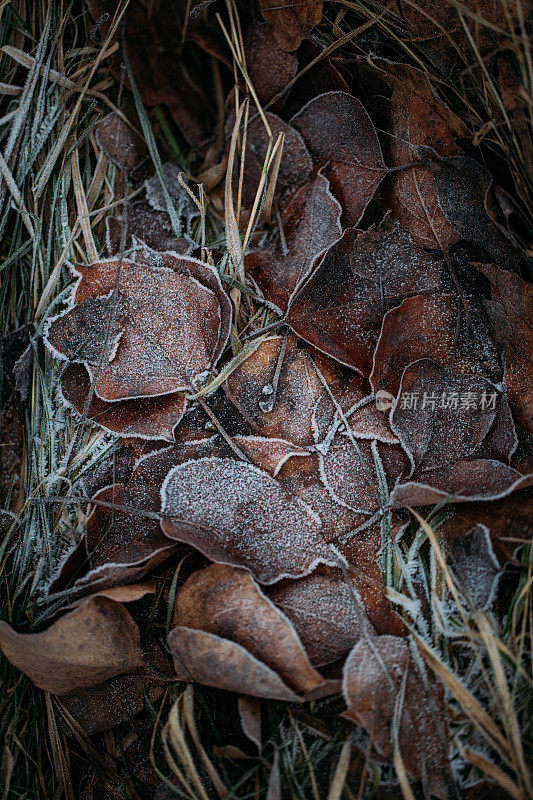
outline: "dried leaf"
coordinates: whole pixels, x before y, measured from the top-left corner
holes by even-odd
[[[437,185],[439,205],[448,221],[460,237],[483,248],[496,263],[507,268],[515,267],[520,257],[519,252],[507,233],[489,214],[487,208],[487,201],[492,183],[492,175],[484,166],[464,155],[441,157],[429,147],[419,146],[417,150],[419,157],[431,171]]]
[[[194,219],[200,216],[200,210],[179,180],[180,170],[174,164],[167,162],[162,165],[162,175],[167,194],[179,218],[185,221],[186,229],[190,234],[192,225]],[[150,206],[157,211],[167,213],[167,200],[163,191],[160,176],[156,174],[145,181],[146,198]]]
[[[38,633],[17,633],[5,622],[0,622],[0,648],[7,659],[30,678],[35,685],[44,690],[59,695],[88,688],[119,674],[130,672],[141,666],[143,657],[139,642],[139,631],[131,616],[121,604],[103,596],[96,596],[83,601],[71,611],[60,617],[45,631]]]
[[[499,565],[492,548],[488,529],[484,525],[478,524],[463,536],[457,538],[450,548],[449,553],[452,568],[458,581],[460,588],[476,609],[488,609],[492,604],[497,587],[497,579],[500,574]]]
[[[446,709],[442,687],[430,683],[411,653],[409,641],[397,637],[382,636],[372,639],[360,639],[345,663],[343,691],[348,708],[344,716],[365,727],[378,754],[388,759],[392,756],[393,746],[398,747],[406,770],[416,780],[424,780],[425,792],[446,800],[451,776],[448,749],[449,734],[446,721]]]
[[[287,310],[293,297],[312,272],[319,258],[341,236],[340,216],[341,210],[339,204],[331,194],[328,181],[320,172],[292,195],[281,216],[280,226],[273,233],[268,244],[246,255],[244,261],[245,269],[259,287],[268,302],[283,312]]]
[[[103,118],[95,130],[95,138],[98,146],[110,160],[126,173],[131,172],[142,160],[146,152],[146,148],[140,137],[136,135],[130,126],[116,112],[111,112]]]
[[[269,103],[276,95],[280,93],[295,76],[298,68],[298,58],[294,53],[283,50],[278,43],[271,26],[266,23],[259,23],[249,27],[246,38],[245,51],[247,71],[256,92],[259,102],[263,105]],[[273,110],[279,110],[283,105],[283,98],[282,98],[272,106]]]
[[[190,243],[185,238],[176,238],[171,223],[168,213],[158,212],[152,209],[145,200],[129,203],[126,214],[106,218],[106,246],[110,256],[119,255],[139,247],[140,242],[155,251],[171,251],[181,255],[187,255],[191,249]]]
[[[295,630],[289,621],[261,591],[249,573],[227,566],[215,564],[190,576],[177,594],[174,612],[174,624],[207,632],[240,645],[279,675],[288,686],[299,694],[305,694],[322,684],[323,678],[311,665]]]
[[[229,312],[222,305],[230,303],[220,288],[217,294],[209,285],[219,278],[207,264],[166,254],[163,266],[155,268],[148,264],[125,260],[101,262],[84,269],[69,309],[49,321],[45,340],[50,348],[64,358],[85,364],[92,378],[98,366],[94,391],[102,400],[113,401],[161,395],[185,390],[193,384],[195,379],[213,366],[225,345],[229,331],[229,318],[223,323]],[[94,297],[95,292],[104,293],[104,285],[109,295]],[[206,279],[203,285],[195,276],[199,274]]]
[[[339,361],[367,375],[371,373],[374,350],[380,333],[383,316],[387,310],[409,295],[435,291],[440,288],[442,265],[437,259],[415,247],[408,233],[395,222],[388,219],[378,227],[359,234],[355,229],[348,229],[340,240],[329,249],[317,270],[297,295],[290,308],[287,319],[294,331],[311,344]]]
[[[533,349],[533,287],[518,276],[490,265],[483,265],[478,267],[491,283],[492,295],[499,306],[493,305],[488,310],[505,354],[504,385],[517,418],[529,431],[533,433],[533,362],[531,356]]]
[[[290,458],[296,456],[300,456],[310,457],[310,452],[283,439],[259,437],[260,436],[241,436],[237,435],[232,438],[237,445],[248,457],[251,463],[268,473],[275,478],[285,462]]]
[[[281,337],[273,337],[263,342],[251,356],[232,372],[227,381],[228,395],[236,407],[262,436],[276,438],[280,437],[302,448],[315,444],[313,416],[318,403],[327,394],[315,367],[315,362],[307,350],[298,348],[296,337],[290,336],[285,339]],[[318,359],[317,363],[327,383],[333,382],[337,377],[325,359]]]
[[[361,599],[348,584],[339,570],[323,568],[319,568],[309,575],[298,580],[285,580],[272,587],[269,592],[270,598],[292,622],[312,663],[319,667],[337,661],[347,654],[362,635],[374,635],[374,629],[367,619],[365,609]]]
[[[85,412],[86,418],[95,424],[111,432],[124,437],[135,437],[143,439],[173,441],[175,429],[183,417],[186,405],[184,394],[171,394],[149,399],[142,398],[117,402],[111,404],[103,401],[94,394],[86,413],[85,408],[90,389],[90,379],[84,366],[79,364],[69,364],[63,373],[61,379],[61,387],[64,399],[81,415]]]
[[[393,395],[397,394],[405,367],[419,359],[428,358],[443,366],[449,366],[463,374],[482,374],[493,382],[499,382],[502,374],[501,359],[494,344],[486,315],[473,300],[469,299],[467,313],[463,308],[460,299],[453,294],[418,296],[405,299],[400,306],[391,310],[385,315],[379,339],[374,356],[374,364],[370,380],[376,393],[383,388]]]
[[[238,644],[203,631],[177,626],[168,635],[168,644],[174,657],[176,672],[183,679],[189,678],[199,683],[237,693],[279,700],[298,702],[301,698],[285,685],[279,676]]]
[[[296,4],[288,4],[282,0],[260,0],[260,8],[265,18],[273,27],[273,33],[282,49],[289,52],[296,50],[302,41],[321,20],[323,4],[321,0],[302,0]]]
[[[298,577],[309,573],[318,563],[339,564],[337,551],[324,541],[319,518],[312,510],[284,489],[266,473],[249,464],[217,458],[206,458],[180,465],[170,471],[162,488],[162,527],[167,536],[192,545],[215,562],[247,567],[260,583],[272,583],[285,576]]]
[[[261,731],[261,705],[259,700],[255,698],[243,695],[238,698],[238,708],[242,729],[245,734],[257,747],[260,752],[262,748]]]
[[[373,123],[360,101],[345,92],[328,92],[314,98],[292,118],[291,123],[302,135],[315,164],[320,167],[329,166],[327,174],[334,194],[341,204],[343,211],[343,222],[347,225],[356,225],[360,220],[367,206],[388,170],[384,162],[380,144]]]

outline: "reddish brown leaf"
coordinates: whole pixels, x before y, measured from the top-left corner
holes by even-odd
[[[177,594],[173,620],[177,625],[204,631],[239,644],[260,661],[276,672],[287,685],[297,693],[305,694],[321,685],[324,679],[311,665],[295,630],[289,621],[261,591],[248,572],[227,566],[214,564],[190,576]]]
[[[492,174],[482,165],[464,155],[456,155],[442,158],[429,147],[418,147],[417,152],[421,160],[431,171],[437,185],[439,205],[446,218],[460,237],[483,248],[497,264],[506,268],[515,267],[520,257],[519,252],[507,233],[489,214],[487,208],[487,201],[492,183]]]
[[[126,260],[103,262],[84,269],[70,308],[50,321],[47,331],[46,340],[50,348],[66,359],[85,363],[92,378],[96,370],[95,393],[103,400],[111,401],[156,396],[184,390],[192,384],[197,376],[213,367],[225,345],[229,329],[228,311],[221,304],[223,292],[215,293],[209,285],[219,278],[207,264],[166,254],[166,264],[156,269],[150,265]],[[118,285],[108,295],[100,296],[112,281]],[[196,273],[206,277],[204,285],[196,278]]]
[[[186,255],[190,252],[191,246],[185,238],[177,238],[174,234],[168,213],[154,211],[145,200],[128,203],[127,218],[121,215],[106,218],[106,246],[110,256],[120,255],[143,244],[156,251],[171,251],[181,255]]]
[[[469,461],[462,461],[444,468],[413,475],[408,482],[397,485],[391,493],[391,505],[396,508],[423,505],[435,505],[444,500],[456,502],[471,502],[497,500],[523,488],[533,485],[533,474],[523,475],[516,470],[496,460],[478,459]]]
[[[438,260],[414,246],[409,234],[395,222],[389,219],[380,226],[358,235],[356,230],[348,229],[338,243],[329,249],[315,273],[297,295],[289,310],[288,321],[297,334],[316,347],[341,362],[367,375],[371,373],[373,356],[385,311],[409,295],[439,290],[442,266]]]
[[[287,310],[293,297],[312,272],[319,258],[341,236],[340,216],[341,210],[339,204],[331,194],[328,181],[320,172],[295,193],[286,206],[281,217],[281,233],[279,227],[272,233],[269,242],[255,251],[245,256],[244,263],[245,269],[262,291],[267,301],[283,312]]]
[[[83,601],[71,611],[60,617],[45,631],[38,633],[17,633],[5,622],[0,622],[0,648],[7,659],[30,678],[37,687],[59,695],[88,688],[119,674],[130,672],[141,666],[143,657],[139,642],[139,631],[131,616],[121,604],[103,596],[97,596]]]
[[[265,18],[273,27],[273,33],[282,49],[288,51],[296,50],[302,41],[321,20],[323,4],[321,0],[302,0],[297,3],[287,3],[283,0],[260,0],[261,10]]]
[[[302,135],[316,165],[322,167],[329,163],[328,174],[332,188],[343,209],[343,220],[348,225],[357,225],[367,206],[388,170],[384,162],[379,142],[373,123],[359,100],[345,92],[328,92],[313,99],[292,118],[291,123]]]
[[[107,157],[111,161],[127,173],[140,163],[146,152],[146,148],[143,142],[121,116],[114,112],[104,117],[95,130],[95,137],[97,144]]]
[[[407,365],[419,359],[428,358],[443,366],[449,366],[463,374],[482,374],[496,383],[501,377],[501,360],[492,340],[486,317],[473,301],[468,303],[468,318],[458,296],[446,294],[438,296],[417,296],[404,300],[399,307],[391,310],[385,315],[379,340],[375,351],[373,371],[370,379],[375,391],[385,389],[393,395],[397,395],[403,371]]]
[[[169,537],[190,544],[216,562],[246,567],[262,583],[272,583],[285,576],[298,577],[307,574],[319,563],[339,564],[338,552],[324,541],[319,517],[308,507],[284,489],[266,473],[249,464],[217,458],[206,458],[198,461],[185,463],[172,469],[166,479],[162,491],[162,528]]]
[[[315,444],[315,436],[313,416],[318,403],[327,393],[317,372],[316,365],[320,369],[327,384],[333,382],[337,377],[325,359],[313,359],[307,350],[298,348],[296,337],[290,336],[285,339],[281,337],[273,337],[263,342],[251,356],[232,372],[227,381],[229,396],[238,410],[245,414],[257,432],[263,436],[285,439],[295,445],[306,447]]]
[[[137,437],[142,439],[174,441],[174,430],[181,420],[186,406],[184,394],[172,394],[149,399],[142,398],[111,403],[104,402],[94,395],[86,412],[85,408],[90,388],[90,379],[84,366],[79,364],[69,364],[61,376],[61,387],[64,398],[80,414],[85,413],[87,419],[109,431],[124,437]]]
[[[290,689],[274,671],[257,659],[239,644],[206,632],[185,627],[177,626],[168,635],[168,644],[174,657],[175,669],[179,679],[184,680],[191,679],[199,683],[232,692],[271,699],[298,702],[302,699]]]
[[[310,452],[283,439],[270,438],[251,436],[234,436],[233,440],[237,445],[248,457],[251,463],[275,477],[288,459],[296,456],[300,456],[310,457]]]
[[[238,698],[238,708],[242,729],[245,734],[257,747],[260,751],[262,749],[261,730],[261,705],[259,700],[255,698],[243,695]]]
[[[298,66],[298,58],[294,53],[284,51],[278,43],[271,26],[265,22],[250,26],[248,30],[245,47],[246,63],[249,75],[261,105],[265,105],[284,89],[289,82],[295,77]],[[283,97],[270,107],[276,111],[283,106]]]
[[[322,666],[341,659],[353,646],[363,634],[372,635],[374,630],[368,621],[363,603],[360,598],[347,583],[339,570],[320,568],[309,575],[296,581],[285,580],[274,586],[269,593],[270,598],[287,616],[293,624],[313,665]]]
[[[496,416],[499,397],[495,387],[481,377],[460,375],[451,369],[440,367],[430,360],[418,360],[405,370],[399,392],[399,399],[391,415],[391,424],[411,460],[414,470],[418,472],[439,468],[472,456],[488,435]]]
[[[412,656],[410,642],[390,635],[371,639],[360,639],[345,663],[343,691],[348,708],[344,716],[365,727],[378,754],[388,759],[391,757],[392,724],[396,727],[396,740],[405,769],[416,780],[423,780],[425,793],[434,795],[445,800],[448,796],[448,784],[452,781],[448,749],[449,734],[446,721],[443,687],[428,683],[418,659]]]
[[[483,265],[478,268],[490,280],[493,298],[500,306],[493,304],[490,311],[499,339],[502,344],[505,354],[504,384],[513,409],[517,415],[517,419],[531,432],[533,432],[533,360],[531,356],[533,349],[533,286],[512,273],[501,270],[491,265]]]

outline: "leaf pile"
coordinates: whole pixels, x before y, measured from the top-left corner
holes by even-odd
[[[428,675],[411,633],[412,613],[391,601],[386,566],[413,506],[431,507],[443,501],[471,504],[461,535],[442,544],[478,607],[490,609],[499,568],[491,543],[505,540],[506,528],[491,517],[512,492],[516,509],[524,506],[531,483],[533,293],[520,274],[520,254],[490,207],[491,174],[465,150],[468,130],[416,68],[378,58],[371,63],[388,89],[386,123],[377,124],[337,67],[309,34],[322,16],[322,3],[261,3],[264,20],[247,24],[244,50],[256,99],[270,108],[264,116],[252,103],[240,131],[244,168],[226,182],[248,224],[271,146],[281,133],[282,159],[266,175],[276,186],[271,213],[258,217],[241,265],[224,260],[219,274],[216,249],[191,255],[193,222],[201,214],[181,186],[176,165],[167,164],[143,184],[144,197],[106,221],[110,258],[75,266],[76,281],[65,309],[47,321],[43,337],[48,350],[65,364],[60,382],[64,400],[83,419],[128,442],[131,450],[125,475],[97,481],[83,503],[83,532],[59,567],[49,593],[69,587],[69,599],[40,632],[20,633],[0,623],[0,649],[39,687],[61,697],[73,717],[91,734],[127,717],[105,698],[130,685],[135,708],[140,675],[156,696],[169,675],[160,638],[139,624],[148,597],[169,605],[166,645],[173,658],[172,676],[248,696],[299,703],[343,692],[346,717],[366,729],[377,759],[389,760],[397,746],[406,772],[436,797],[447,798],[453,778],[449,757],[450,734],[444,687]],[[202,111],[201,88],[191,86],[166,26],[167,7],[160,3],[145,31],[145,4],[133,1],[126,16],[125,35],[133,75],[145,105],[165,104],[185,138],[206,153],[211,128]],[[126,177],[145,156],[128,126],[112,113],[99,126],[95,143]],[[223,40],[211,38],[209,28],[191,21],[193,42],[227,70],[230,61]],[[229,151],[237,115],[231,110],[219,145]],[[167,589],[178,560],[188,554],[175,594]],[[235,274],[241,276],[242,292],[225,291]],[[170,210],[183,222],[186,235],[178,237]],[[216,210],[221,191],[215,179],[210,200]],[[90,3],[92,16],[102,18],[104,3]],[[294,76],[318,55],[323,56],[297,81]],[[170,80],[171,63],[183,78]],[[412,600],[429,616],[421,596]]]

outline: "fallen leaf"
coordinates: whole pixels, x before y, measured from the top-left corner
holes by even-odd
[[[371,639],[361,639],[355,646],[345,664],[343,690],[348,709],[343,715],[365,728],[377,753],[388,759],[392,757],[393,741],[399,750],[406,771],[416,780],[423,780],[425,793],[446,800],[452,777],[449,762],[449,736],[443,686],[429,683],[417,659],[413,658],[409,641],[394,636],[382,636]]]
[[[454,574],[462,591],[474,608],[479,609],[489,609],[494,599],[500,573],[499,565],[492,547],[488,530],[484,525],[478,524],[467,533],[454,541],[449,550],[449,557]]]
[[[298,580],[285,580],[273,586],[269,591],[270,598],[292,622],[311,661],[317,668],[339,660],[347,654],[362,635],[374,635],[374,629],[367,619],[365,607],[359,595],[348,584],[340,571],[323,567]]]
[[[200,217],[200,210],[179,180],[180,171],[176,165],[168,162],[162,165],[162,177],[169,199],[173,206],[178,218],[184,221],[187,232],[191,233],[192,224],[194,219]],[[156,174],[144,182],[147,202],[155,211],[168,212],[167,200],[162,188],[161,178]]]
[[[293,194],[283,211],[279,225],[270,236],[269,242],[245,256],[244,265],[246,271],[259,287],[267,301],[282,312],[286,312],[292,299],[312,272],[318,260],[341,235],[340,217],[341,209],[330,191],[329,181],[320,172]]]
[[[310,452],[283,439],[259,437],[260,436],[241,436],[237,435],[232,438],[237,445],[248,457],[253,464],[268,473],[275,478],[285,462],[289,459],[296,456],[301,456],[310,457]]]
[[[331,58],[324,54],[325,48],[315,41],[309,38],[302,41],[298,51],[298,76],[289,94],[284,110],[285,115],[292,116],[302,109],[309,101],[326,92],[333,91],[350,92],[346,81],[333,62]],[[316,62],[311,66],[312,62]]]
[[[83,601],[72,610],[60,617],[45,631],[38,633],[17,633],[5,622],[0,622],[0,648],[7,659],[31,679],[38,688],[59,695],[92,687],[116,675],[133,671],[142,665],[143,657],[139,642],[139,631],[131,616],[121,604],[103,596],[97,596]]]
[[[490,265],[482,265],[477,268],[490,280],[493,299],[500,305],[493,304],[488,311],[491,316],[505,355],[504,383],[510,402],[518,420],[531,432],[533,432],[533,369],[531,355],[533,344],[533,287],[517,275]]]
[[[273,583],[285,576],[298,577],[309,573],[319,563],[338,565],[339,557],[335,549],[324,541],[319,517],[266,473],[247,463],[217,458],[206,458],[179,465],[169,472],[162,489],[162,529],[168,537],[191,545],[215,562],[247,567],[260,583]]]
[[[126,173],[131,172],[141,161],[145,157],[146,149],[144,143],[139,136],[135,134],[131,126],[116,112],[111,112],[103,118],[96,128],[94,133],[96,142],[99,147],[111,162],[115,164]]]
[[[261,705],[259,699],[243,695],[238,697],[238,708],[242,729],[248,739],[256,745],[260,752],[262,748],[261,729]]]
[[[141,398],[111,403],[104,402],[94,395],[86,411],[85,407],[90,391],[90,378],[84,366],[79,364],[69,364],[61,375],[61,388],[64,399],[81,415],[85,414],[87,420],[115,434],[125,437],[137,437],[143,439],[173,441],[175,430],[182,418],[186,407],[184,394],[171,394],[149,399]]]
[[[225,345],[229,331],[229,320],[223,326],[223,314],[229,312],[221,307],[221,296],[229,303],[221,288],[217,295],[209,285],[218,277],[210,267],[200,262],[166,254],[166,262],[159,268],[128,260],[101,262],[84,269],[70,308],[49,321],[45,340],[53,352],[68,360],[85,363],[92,379],[96,372],[95,392],[102,400],[113,401],[156,396],[185,390],[192,385],[197,377],[212,368]],[[94,292],[102,291],[114,283],[107,296],[94,296]],[[199,271],[205,278],[204,285],[196,277]]]
[[[384,317],[380,335],[375,352],[370,380],[375,392],[384,389],[393,395],[397,394],[404,369],[411,363],[419,359],[430,359],[442,366],[448,366],[463,374],[480,374],[495,383],[502,378],[502,361],[493,341],[488,316],[473,298],[468,298],[467,312],[456,295],[444,294],[440,295],[420,295],[405,299],[399,307],[389,310]]]
[[[289,310],[287,320],[295,332],[311,344],[340,362],[355,369],[368,376],[372,369],[373,356],[385,312],[406,297],[424,292],[437,291],[441,285],[442,263],[415,246],[406,230],[389,218],[379,226],[360,234],[354,229],[346,230],[341,239],[328,250],[317,270],[298,293]]]
[[[321,0],[303,0],[296,4],[288,4],[282,0],[260,0],[260,7],[264,17],[273,27],[273,33],[281,48],[286,51],[294,51],[321,20],[323,4]]]
[[[388,171],[374,126],[368,114],[358,99],[344,92],[327,92],[311,100],[291,120],[291,125],[301,133],[316,166],[323,167],[328,164],[327,174],[334,194],[341,204],[343,212],[343,222],[347,225],[357,225],[376,190]]]
[[[320,369],[327,384],[336,380],[335,374],[325,359],[313,359],[308,351],[298,347],[296,337],[290,336],[285,338],[276,336],[262,342],[254,353],[233,371],[227,381],[229,399],[251,424],[256,432],[262,436],[284,439],[299,447],[315,445],[315,434],[313,416],[318,403],[327,393],[319,377],[316,366]]]
[[[311,665],[295,630],[289,621],[261,591],[248,572],[224,565],[214,564],[190,576],[176,595],[173,620],[177,625],[207,632],[221,638],[237,643],[280,676],[284,683],[299,694],[305,694],[323,684],[323,678]]]
[[[144,200],[129,203],[126,215],[121,215],[106,218],[106,246],[110,256],[120,255],[138,248],[140,242],[156,251],[171,251],[181,255],[187,255],[191,249],[190,243],[185,238],[177,238],[174,232],[167,212],[157,212]]]
[[[170,631],[167,642],[174,657],[176,671],[181,680],[191,679],[199,683],[232,692],[271,699],[298,702],[302,699],[288,687],[275,672],[258,660],[240,645],[206,632],[179,626]]]
[[[247,70],[259,101],[263,105],[268,103],[285,88],[290,81],[295,77],[298,66],[298,57],[294,53],[283,50],[278,43],[272,27],[266,23],[259,23],[250,26],[246,35],[245,52]],[[275,112],[282,107],[284,98],[282,97],[271,107]]]
[[[461,155],[441,157],[429,147],[417,147],[419,158],[431,171],[437,185],[439,205],[446,218],[460,237],[483,248],[496,263],[507,268],[516,267],[520,257],[519,251],[507,233],[489,214],[487,208],[487,201],[492,183],[492,176],[487,168],[467,156]]]

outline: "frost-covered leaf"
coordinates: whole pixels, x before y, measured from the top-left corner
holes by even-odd
[[[309,575],[298,580],[284,580],[270,589],[269,594],[270,598],[292,622],[313,665],[322,666],[339,660],[348,652],[363,634],[374,635],[374,630],[367,618],[364,605],[360,597],[348,584],[339,570],[324,568],[319,568]]]
[[[290,52],[296,50],[302,41],[321,20],[323,4],[321,0],[302,0],[296,4],[287,3],[282,0],[260,0],[260,8],[265,18],[273,27],[274,35],[282,49]]]
[[[17,633],[5,622],[0,622],[0,648],[7,659],[30,678],[35,685],[44,690],[59,695],[88,688],[119,674],[130,672],[141,666],[143,658],[138,628],[130,615],[121,604],[103,596],[85,599],[72,610],[60,617],[47,629],[39,633]]]
[[[200,211],[189,194],[180,182],[178,178],[180,171],[176,165],[169,162],[162,165],[161,173],[167,194],[176,212],[177,216],[186,222],[186,230],[190,232],[192,221],[200,215]],[[167,199],[163,191],[160,176],[156,174],[145,181],[146,198],[150,206],[155,210],[161,212],[168,212]]]
[[[315,164],[321,168],[328,164],[328,175],[334,194],[341,204],[343,211],[343,221],[348,225],[357,225],[376,190],[388,171],[384,162],[380,144],[373,124],[368,114],[359,100],[346,92],[327,92],[313,99],[292,118],[291,123],[302,134]]]
[[[497,585],[497,579],[500,572],[499,565],[492,548],[488,529],[484,525],[478,524],[466,534],[456,539],[449,549],[449,555],[452,567],[462,591],[477,609],[488,609],[493,601]]]
[[[245,50],[247,70],[257,95],[259,102],[263,105],[270,102],[295,77],[298,67],[298,57],[294,53],[283,50],[278,43],[271,26],[266,23],[257,23],[249,27],[245,44]],[[273,108],[276,112],[283,104],[283,97]]]
[[[466,312],[457,295],[444,294],[440,295],[420,295],[405,299],[399,306],[388,311],[384,318],[379,340],[375,351],[373,368],[370,380],[376,393],[382,388],[395,396],[398,391],[404,369],[413,362],[420,359],[430,359],[442,366],[448,366],[463,374],[480,374],[495,383],[502,378],[502,362],[492,338],[492,332],[486,315],[475,301],[469,298]]]
[[[339,361],[367,375],[371,373],[373,353],[380,333],[383,316],[387,310],[411,295],[438,291],[441,285],[442,264],[436,258],[416,247],[405,229],[389,218],[379,226],[362,233],[352,229],[345,231],[342,239],[330,248],[315,273],[297,295],[289,310],[287,319],[294,331],[311,344]]]
[[[341,236],[340,216],[341,210],[339,204],[330,192],[329,180],[320,172],[292,195],[281,216],[280,226],[271,235],[270,242],[245,256],[244,263],[245,269],[261,290],[266,300],[283,312],[287,310],[295,294],[312,272],[319,258]]]
[[[94,134],[97,145],[105,154],[107,158],[127,173],[134,169],[140,162],[146,153],[146,148],[144,143],[134,130],[133,126],[128,125],[124,119],[115,112],[111,112],[103,118],[96,128]]]
[[[177,238],[173,230],[168,213],[155,211],[146,201],[140,200],[128,204],[127,216],[120,214],[115,217],[106,217],[106,244],[109,256],[115,256],[139,247],[140,243],[156,251],[171,251],[181,255],[187,255],[191,249],[191,243],[184,238]]]
[[[301,447],[315,444],[315,433],[313,416],[318,402],[328,394],[317,372],[318,366],[327,384],[336,380],[336,375],[325,359],[313,357],[307,350],[299,347],[295,336],[270,338],[261,344],[256,351],[232,372],[227,381],[228,395],[238,411],[247,419],[258,434],[268,437],[281,438]]]
[[[175,429],[181,420],[185,411],[186,403],[184,395],[178,393],[152,398],[141,398],[110,403],[104,402],[94,394],[90,403],[86,409],[90,388],[90,379],[85,367],[80,364],[69,364],[61,376],[61,387],[64,398],[81,415],[85,415],[88,420],[111,432],[124,437],[136,437],[144,439],[173,441]]]
[[[258,436],[240,436],[238,435],[233,437],[233,441],[248,457],[251,463],[275,477],[286,461],[291,458],[297,456],[309,457],[310,453],[306,450],[291,443],[284,439],[260,437]]]
[[[162,488],[162,527],[168,537],[190,544],[216,562],[245,567],[250,570],[260,583],[272,583],[285,576],[296,577],[307,574],[319,563],[338,564],[340,556],[324,539],[319,517],[266,473],[247,463],[217,458],[206,458],[179,465],[170,471]]]
[[[345,663],[343,692],[348,708],[344,715],[366,729],[375,748],[380,755],[388,759],[392,756],[394,746],[398,747],[405,769],[416,780],[422,780],[427,795],[432,794],[443,800],[448,798],[448,786],[452,779],[449,757],[449,735],[442,687],[428,682],[426,674],[412,655],[410,641],[392,636],[360,639]]]
[[[196,378],[214,365],[227,339],[229,327],[221,289],[217,294],[211,287],[217,277],[211,268],[200,262],[166,254],[166,263],[157,269],[148,264],[125,260],[104,262],[85,268],[75,293],[74,306],[51,320],[47,330],[46,340],[51,349],[68,360],[85,363],[92,378],[96,374],[95,393],[103,400],[112,401],[155,396],[186,390]],[[205,278],[205,283],[199,282],[197,275]]]
[[[276,672],[287,685],[297,693],[305,694],[317,688],[323,681],[322,676],[313,668],[291,623],[261,591],[248,572],[224,565],[214,564],[190,576],[184,585],[177,593],[173,617],[174,623],[180,626],[204,631],[239,644],[260,661]]]

